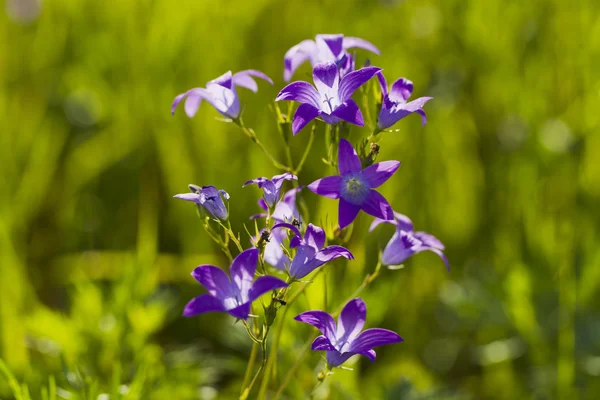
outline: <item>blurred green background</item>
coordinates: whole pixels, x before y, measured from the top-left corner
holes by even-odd
[[[187,183],[216,185],[230,192],[232,221],[238,231],[256,209],[257,189],[240,187],[246,179],[278,172],[235,126],[216,120],[217,113],[205,103],[195,118],[169,114],[172,97],[229,71],[257,68],[274,78],[274,87],[261,82],[258,94],[240,89],[246,122],[282,161],[285,156],[270,104],[283,84],[283,55],[289,47],[318,33],[342,33],[367,39],[380,48],[381,57],[358,51],[359,59],[384,68],[388,81],[404,75],[415,82],[415,96],[435,96],[426,108],[430,120],[424,128],[414,115],[396,124],[397,132],[384,134],[380,159],[401,159],[403,167],[381,190],[396,210],[411,216],[417,229],[433,233],[445,243],[452,268],[449,275],[435,254],[418,254],[401,271],[386,271],[361,294],[368,306],[367,327],[381,326],[399,332],[406,342],[380,349],[377,363],[357,359],[351,371],[338,370],[316,395],[336,399],[596,399],[600,394],[600,73],[600,2],[552,0],[294,1],[121,0],[112,2],[78,0],[4,0],[0,20],[0,356],[17,380],[9,383],[0,372],[0,398],[34,398],[153,399],[236,398],[252,344],[241,326],[225,315],[210,314],[188,320],[180,316],[184,304],[203,289],[188,275],[197,264],[212,263],[225,267],[226,261],[204,232],[190,204],[171,199],[174,194],[187,191]],[[363,281],[392,232],[391,226],[366,235],[371,218],[359,216],[349,246],[357,261],[332,263],[328,275],[328,305],[323,305],[323,279],[319,278],[287,314],[273,384],[276,389],[313,331],[290,318],[308,307],[333,309]],[[283,396],[301,399],[314,384],[320,354],[306,356]],[[329,171],[320,160],[326,150],[318,136],[300,180],[305,185]],[[337,204],[306,191],[303,195],[318,225]],[[307,141],[308,130],[291,139],[294,159],[299,160]],[[307,79],[311,70],[304,64],[294,78]],[[369,132],[354,128],[350,140],[357,141]]]

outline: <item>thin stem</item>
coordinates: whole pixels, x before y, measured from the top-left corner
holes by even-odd
[[[328,376],[332,374],[329,366],[325,366],[322,371],[318,374],[317,379],[317,381],[314,387],[309,396],[310,399],[312,399],[316,393],[319,387],[324,381],[327,377]]]
[[[263,332],[262,339],[260,343],[262,358],[260,366],[252,380],[249,386],[245,389],[243,391],[240,397],[240,400],[244,400],[247,399],[254,385],[258,379],[262,372],[265,366],[267,361],[266,350],[266,341],[269,330],[269,326],[263,326]]]
[[[247,128],[244,124],[242,119],[239,118],[234,121],[242,130],[263,152],[270,160],[276,168],[281,169],[285,171],[290,171],[290,169],[276,160],[274,156],[270,154],[270,153],[259,140],[255,133],[251,128]]]
[[[243,252],[243,248],[232,230],[231,225],[231,223],[228,219],[227,224],[227,226],[223,225],[219,220],[219,225],[223,228],[225,232],[231,239],[234,242],[240,253]]]
[[[309,138],[309,141],[300,161],[294,172],[295,175],[298,175],[301,171],[310,151],[311,150],[314,139],[316,127],[316,123],[313,123]]]

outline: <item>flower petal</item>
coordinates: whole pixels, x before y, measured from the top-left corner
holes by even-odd
[[[273,86],[273,81],[265,74],[260,71],[259,70],[246,70],[240,71],[233,75],[232,79],[235,86],[240,86],[248,89],[256,93],[258,89],[256,81],[252,77],[260,78],[268,82]]]
[[[388,265],[399,265],[418,251],[414,248],[408,247],[403,239],[403,235],[406,235],[406,232],[397,229],[395,233],[392,237],[386,246],[383,252],[382,257],[382,263],[387,266]]]
[[[425,232],[415,232],[414,231],[413,236],[422,241],[425,246],[436,248],[440,250],[444,250],[445,246],[441,243],[441,241],[434,236]],[[404,229],[402,230],[406,230],[408,229]]]
[[[336,245],[332,245],[322,249],[316,254],[315,259],[322,263],[326,263],[336,258],[343,257],[350,260],[354,260],[354,257],[350,251],[344,247]]]
[[[213,83],[221,86],[228,89],[232,89],[232,73],[231,71],[227,71],[227,72],[220,76],[210,81],[209,82],[209,83]]]
[[[362,210],[366,213],[381,219],[392,220],[394,217],[393,210],[385,198],[378,192],[372,189],[364,202],[361,206]]]
[[[397,103],[404,103],[411,95],[413,91],[413,82],[405,78],[400,78],[394,82],[390,88],[389,97],[390,100]]]
[[[374,53],[380,55],[379,49],[369,42],[363,39],[355,37],[343,37],[343,46],[345,49],[356,48],[360,48]]]
[[[309,190],[319,195],[330,198],[335,199],[339,199],[340,195],[341,182],[342,180],[340,176],[329,176],[315,181],[308,186]]]
[[[186,305],[183,312],[183,316],[188,317],[197,315],[208,312],[221,311],[226,311],[221,301],[215,297],[209,294],[203,294],[196,297],[189,301]]]
[[[382,223],[388,223],[396,226],[398,230],[403,230],[411,233],[414,229],[412,221],[406,216],[397,212],[394,212],[394,220],[385,220],[377,218],[373,221],[369,229],[369,233],[370,232]]]
[[[313,85],[304,81],[297,81],[289,84],[280,91],[275,100],[276,101],[288,100],[311,105],[315,108],[320,109],[319,102],[319,94]]]
[[[248,295],[248,301],[251,302],[255,300],[265,293],[270,291],[288,286],[288,284],[280,279],[272,276],[261,276],[255,280],[250,289]]]
[[[278,191],[280,190],[282,185],[284,181],[288,180],[298,180],[297,176],[294,175],[289,172],[285,172],[285,173],[273,176],[272,181]]]
[[[213,107],[225,117],[234,119],[238,117],[240,113],[240,104],[238,95],[234,87],[231,89],[213,82],[208,82],[206,90],[208,91],[208,95],[204,99],[210,103]],[[187,102],[186,107],[187,109]]]
[[[342,103],[330,114],[343,120],[358,126],[364,126],[364,121],[363,116],[357,104],[351,98]]]
[[[309,223],[306,229],[305,235],[304,237],[307,244],[312,247],[317,251],[323,247],[325,243],[325,233],[323,229],[310,223]]]
[[[230,295],[231,285],[229,278],[225,272],[216,266],[208,265],[203,265],[195,268],[191,275],[213,296],[221,300]]]
[[[286,53],[284,57],[284,79],[286,82],[290,80],[297,67],[306,61],[317,51],[315,41],[307,39],[303,41],[289,49]]]
[[[344,229],[344,228],[352,223],[358,214],[361,208],[360,206],[352,204],[348,202],[342,198],[340,198],[338,213],[338,222],[340,229]]]
[[[390,330],[378,328],[372,328],[364,331],[357,336],[352,343],[349,351],[359,353],[370,350],[375,347],[393,343],[402,342],[403,340],[398,334]]]
[[[381,68],[375,67],[367,67],[354,71],[353,71],[345,75],[340,82],[339,87],[339,99],[343,102],[350,98],[355,91],[369,80],[376,74],[381,70]]]
[[[316,108],[310,104],[305,104],[300,105],[297,109],[294,115],[292,123],[292,133],[295,135],[301,130],[310,122],[316,118],[320,113],[319,109]]]
[[[341,246],[329,246],[311,255],[311,251],[307,249],[303,250],[310,256],[302,258],[303,262],[298,262],[295,266],[293,262],[290,271],[290,275],[300,279],[309,274],[317,268],[328,262],[340,257],[343,257],[347,259],[354,259],[353,255],[345,248]],[[294,259],[298,258],[298,252]],[[303,247],[311,247],[309,246],[300,246]]]
[[[325,351],[323,350],[331,351],[335,351],[335,348],[331,343],[324,335],[320,335],[312,342],[311,349],[317,351]]]
[[[338,68],[335,63],[331,62],[322,63],[316,64],[313,69],[313,80],[321,98],[337,98],[338,94],[339,76]]]
[[[323,52],[325,45],[330,52],[335,57],[333,58],[338,58],[344,49],[343,45],[344,41],[344,34],[316,34],[316,43],[320,52]]]
[[[329,366],[334,367],[336,367],[342,364],[355,354],[351,352],[341,353],[336,350],[337,351],[327,351],[326,355],[326,359]]]
[[[362,167],[360,159],[356,151],[349,141],[343,138],[339,141],[338,156],[338,167],[340,175],[344,175],[350,173],[357,173],[361,171]]]
[[[271,231],[282,228],[286,228],[292,230],[296,236],[302,238],[302,236],[300,232],[297,227],[288,223],[277,223],[279,224],[275,224],[271,229]]]
[[[312,325],[318,329],[324,336],[330,340],[335,340],[335,335],[336,325],[333,317],[329,314],[323,311],[318,310],[314,310],[301,313],[294,318],[297,321],[303,322]]]
[[[401,119],[413,113],[419,113],[422,117],[422,124],[426,124],[426,118],[425,113],[422,109],[423,105],[433,98],[431,97],[422,97],[405,104],[399,104],[390,108],[382,108],[378,118],[378,129],[385,129],[393,125]]]
[[[313,261],[315,257],[316,251],[312,246],[302,244],[297,246],[297,250],[290,267],[289,275],[294,278],[299,279],[304,277],[314,270],[318,266],[313,266]]]
[[[230,272],[231,280],[238,289],[241,297],[245,300],[252,285],[257,263],[258,261],[259,249],[254,248],[248,249],[239,254],[233,261],[230,268]]]
[[[398,161],[385,161],[378,163],[374,164],[366,168],[362,171],[362,175],[367,181],[371,188],[377,188],[385,182],[396,172],[399,167],[401,163]]]
[[[336,339],[338,344],[343,346],[338,348],[341,352],[348,351],[353,341],[363,328],[366,320],[366,306],[363,300],[359,298],[357,298],[348,302],[344,307],[338,319],[336,333]]]
[[[367,357],[373,362],[376,360],[376,353],[374,350],[371,349],[369,350],[358,353],[362,355],[363,355]]]
[[[437,254],[444,262],[448,271],[450,271],[450,265],[448,260],[444,253],[440,250],[436,248],[427,247],[423,247],[423,250],[428,250],[433,252]]]
[[[388,93],[387,81],[386,80],[382,72],[381,71],[377,73],[377,77],[379,82],[382,93],[383,96],[385,97]]]
[[[284,222],[293,221],[294,218],[300,220],[300,216],[296,204],[296,197],[298,192],[304,188],[301,185],[300,187],[289,190],[284,194],[281,201],[277,205],[272,215],[273,219],[277,221]]]
[[[250,311],[251,307],[251,303],[247,302],[242,304],[235,308],[226,311],[229,313],[229,314],[239,319],[241,319],[245,320],[248,318]]]
[[[191,201],[200,204],[200,195],[197,193],[185,193],[181,194],[178,194],[172,197],[179,199],[181,199],[187,201]]]

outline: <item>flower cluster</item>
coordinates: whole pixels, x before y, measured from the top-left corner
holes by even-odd
[[[380,67],[371,66],[355,69],[356,58],[348,49],[359,48],[379,55],[379,50],[372,44],[362,39],[340,35],[317,35],[315,40],[306,40],[292,47],[284,56],[284,80],[289,81],[298,67],[306,61],[312,64],[313,84],[302,81],[293,82],[284,87],[274,99],[280,128],[282,117],[291,134],[297,134],[310,124],[325,124],[330,148],[326,164],[337,168],[337,174],[323,177],[307,185],[309,191],[321,196],[339,201],[337,226],[321,228],[309,220],[306,205],[300,197],[301,167],[310,150],[308,146],[301,162],[295,168],[288,147],[289,165],[277,162],[258,139],[257,135],[243,124],[237,86],[256,92],[258,87],[254,77],[274,83],[269,77],[257,70],[246,70],[233,74],[229,72],[208,82],[204,88],[195,88],[174,97],[172,113],[185,98],[185,112],[190,117],[194,117],[203,99],[222,115],[233,122],[265,152],[276,167],[285,171],[270,178],[263,177],[247,180],[242,186],[256,185],[263,192],[257,203],[263,212],[250,217],[255,227],[255,234],[250,234],[250,246],[244,246],[239,234],[235,233],[229,220],[229,193],[212,186],[189,185],[190,192],[173,197],[196,203],[207,232],[230,260],[229,275],[214,265],[200,265],[191,274],[208,291],[189,301],[182,314],[189,317],[209,312],[225,312],[242,321],[253,341],[265,350],[267,336],[280,308],[289,307],[298,294],[305,290],[310,281],[305,281],[293,297],[288,296],[291,287],[304,278],[314,279],[326,265],[337,259],[354,260],[354,256],[346,246],[350,231],[345,229],[351,225],[361,211],[374,217],[370,231],[383,222],[396,226],[396,231],[383,251],[369,282],[377,276],[382,265],[394,266],[402,263],[411,256],[425,250],[437,253],[449,268],[442,243],[433,236],[423,232],[415,232],[410,218],[396,212],[378,189],[396,173],[401,163],[394,160],[375,163],[380,133],[411,113],[420,114],[425,125],[426,118],[423,107],[432,97],[424,97],[408,102],[413,90],[412,82],[404,78],[397,79],[389,89]],[[321,310],[306,311],[296,316],[295,320],[315,326],[322,333],[312,343],[313,350],[326,352],[326,371],[341,365],[353,355],[363,355],[375,361],[374,347],[403,341],[399,335],[389,330],[376,328],[363,330],[366,320],[366,306],[363,299],[352,297],[345,303],[336,323],[333,315]],[[358,104],[352,97],[360,89],[379,81],[381,95],[376,103],[379,108],[378,120],[371,127],[370,135],[355,146],[340,134],[347,133],[350,125],[364,126],[365,120]],[[292,117],[284,116],[276,105],[280,100],[300,103]],[[262,305],[264,322],[259,323],[261,311],[252,303],[268,293],[270,300]],[[267,387],[270,372],[261,366],[255,378],[264,373],[263,387]],[[249,394],[256,379],[243,392]],[[293,140],[285,140],[285,146],[293,146]],[[234,258],[231,248],[235,246],[238,253]],[[286,191],[282,190],[285,185],[293,186]],[[337,161],[332,158],[337,148]]]

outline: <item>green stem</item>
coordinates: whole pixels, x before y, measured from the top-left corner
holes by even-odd
[[[262,339],[260,343],[262,358],[260,366],[252,380],[247,388],[243,390],[242,394],[240,396],[240,400],[244,400],[247,399],[254,385],[258,379],[262,372],[265,366],[267,361],[266,350],[266,341],[269,330],[269,326],[263,326],[263,332]]]
[[[289,171],[289,168],[277,161],[273,155],[267,150],[251,128],[247,128],[244,124],[242,119],[239,118],[234,121],[242,130],[263,152],[270,160],[276,168],[281,169],[285,171]]]
[[[294,175],[298,175],[301,171],[310,151],[311,150],[314,139],[316,127],[316,123],[313,123],[309,138],[309,141],[300,161],[298,165],[294,171]]]
[[[251,374],[254,364],[258,350],[258,345],[255,341],[252,346],[252,348],[249,360],[246,369],[242,385],[242,391],[241,396],[244,392],[244,388],[246,388],[251,375]]]

